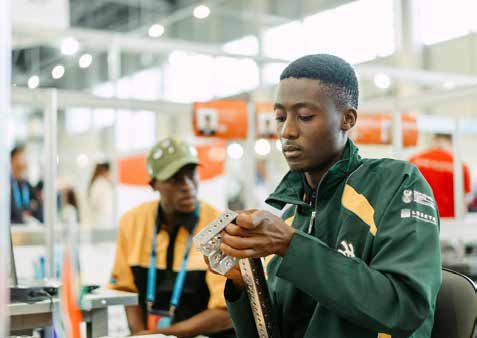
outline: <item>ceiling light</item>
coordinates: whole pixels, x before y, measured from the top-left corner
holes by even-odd
[[[153,38],[158,38],[163,35],[165,30],[164,26],[163,26],[159,24],[154,24],[152,25],[151,25],[148,31],[148,35]]]
[[[65,55],[72,55],[76,54],[79,50],[80,46],[80,44],[76,39],[72,38],[67,38],[63,40],[61,44],[61,53]]]
[[[80,168],[82,168],[86,167],[89,163],[89,159],[87,155],[83,153],[79,155],[78,155],[77,159],[77,163]]]
[[[376,86],[377,87],[381,89],[387,89],[389,88],[391,84],[391,80],[389,76],[387,74],[381,73],[379,73],[374,76],[374,83]]]
[[[240,159],[243,155],[243,148],[240,144],[236,143],[231,143],[227,148],[227,153],[229,157],[236,160]]]
[[[65,72],[65,69],[63,65],[56,65],[52,70],[51,74],[53,78],[54,79],[58,79],[62,78]]]
[[[92,63],[93,58],[91,54],[83,54],[79,59],[79,67],[82,68],[88,68]]]
[[[40,80],[38,76],[36,75],[32,76],[28,79],[28,86],[30,89],[34,89],[38,87],[40,82]]]
[[[256,141],[255,146],[255,151],[258,155],[265,156],[269,154],[271,150],[271,147],[269,142],[265,139],[260,139]]]
[[[204,5],[200,5],[195,8],[193,13],[195,18],[199,19],[203,19],[208,17],[210,13],[210,10],[208,6]]]
[[[456,87],[456,83],[452,81],[445,81],[443,85],[443,88],[450,90],[455,88]]]

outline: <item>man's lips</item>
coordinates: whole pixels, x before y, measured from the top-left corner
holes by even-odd
[[[292,158],[299,157],[302,153],[303,152],[302,148],[297,146],[291,145],[285,145],[284,147],[283,145],[282,151],[286,158]]]
[[[184,197],[180,199],[179,200],[180,203],[191,203],[195,201],[195,197],[193,196],[186,196],[188,197]]]

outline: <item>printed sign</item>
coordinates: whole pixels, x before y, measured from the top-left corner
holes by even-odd
[[[193,124],[195,135],[203,137],[215,137],[225,139],[244,139],[247,137],[248,119],[247,104],[245,101],[233,100],[224,100],[220,101],[214,101],[194,104]]]
[[[256,132],[257,138],[276,139],[278,138],[277,133],[277,126],[274,112],[272,103],[258,103],[255,105],[256,117]]]

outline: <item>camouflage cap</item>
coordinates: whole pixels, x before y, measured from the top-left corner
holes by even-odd
[[[197,156],[197,151],[192,147],[180,140],[169,137],[160,141],[151,149],[147,158],[147,170],[151,178],[152,179],[156,179],[163,181],[170,178],[186,165],[191,164],[199,164]]]

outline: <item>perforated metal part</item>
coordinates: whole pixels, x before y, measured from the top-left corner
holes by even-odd
[[[274,329],[271,314],[271,301],[266,281],[261,258],[256,258],[254,259],[240,259],[239,264],[242,276],[245,283],[248,296],[258,333],[260,338],[279,338],[278,332]]]
[[[218,250],[220,245],[222,241],[221,236],[221,231],[229,224],[233,222],[238,215],[235,211],[227,210],[209,224],[196,235],[194,236],[193,240],[199,252],[204,255],[209,256],[213,252]]]
[[[220,274],[225,275],[238,261],[243,279],[246,285],[246,290],[250,303],[258,333],[260,338],[279,338],[277,330],[274,330],[271,314],[271,302],[263,268],[262,262],[260,258],[239,260],[225,255],[220,250],[220,245],[222,241],[221,233],[227,225],[233,222],[238,215],[235,211],[227,210],[194,237],[194,242],[199,252],[208,257],[210,266],[213,270]]]

